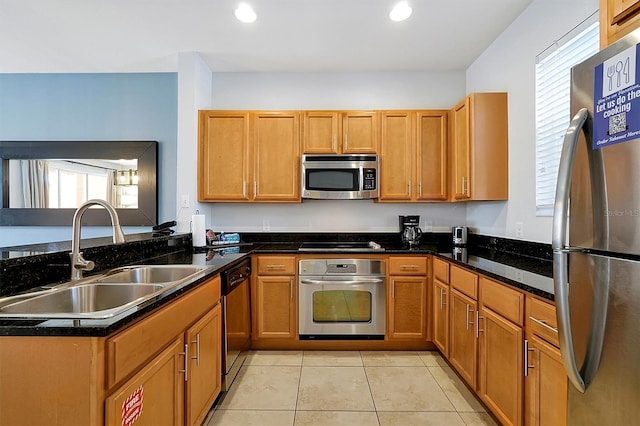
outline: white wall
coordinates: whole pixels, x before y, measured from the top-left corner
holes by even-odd
[[[450,108],[465,96],[465,75],[462,71],[446,72],[360,73],[213,73],[211,109],[427,109]],[[266,230],[273,232],[314,232],[347,231],[394,232],[398,229],[398,214],[420,214],[424,230],[429,221],[435,230],[448,230],[450,225],[465,224],[466,208],[465,204],[410,203],[378,204],[371,201],[329,201],[309,200],[299,204],[280,204],[246,203],[234,204],[214,203],[209,206],[206,223],[216,231],[260,232]]]
[[[482,234],[515,238],[515,223],[523,222],[523,239],[547,243],[551,241],[551,217],[535,217],[535,57],[554,42],[598,9],[598,0],[535,0],[466,71],[466,87],[468,92],[495,91],[507,91],[509,95],[509,201],[505,203],[469,203],[467,210],[467,224]]]
[[[212,73],[208,67],[197,53],[179,53],[178,58],[178,102],[177,151],[176,160],[177,164],[176,187],[176,220],[179,225],[175,228],[179,232],[189,232],[191,216],[197,209],[200,213],[207,214],[210,206],[197,204],[197,172],[196,168],[197,158],[198,110],[210,108],[211,77]],[[185,196],[188,201],[189,207],[182,207],[182,201]]]

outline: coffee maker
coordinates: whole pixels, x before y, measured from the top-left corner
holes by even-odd
[[[419,245],[420,239],[422,235],[422,231],[419,226],[420,216],[418,215],[409,215],[405,216],[401,215],[399,218],[399,225],[400,233],[403,244],[408,245],[410,248]]]

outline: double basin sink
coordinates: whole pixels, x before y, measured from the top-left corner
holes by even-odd
[[[140,305],[177,287],[205,276],[212,267],[197,265],[141,265],[116,268],[104,274],[86,278],[79,281],[72,281],[47,289],[4,298],[0,298],[0,318],[57,319],[103,319],[108,318]]]

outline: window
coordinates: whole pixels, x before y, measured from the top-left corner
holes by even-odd
[[[598,13],[596,12],[536,57],[535,73],[536,77],[536,103],[535,107],[536,121],[536,216],[552,216],[555,199],[556,182],[563,138],[570,121],[570,68],[583,61],[599,51]]]

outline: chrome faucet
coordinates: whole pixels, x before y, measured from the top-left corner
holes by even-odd
[[[81,219],[85,211],[93,205],[99,205],[106,209],[110,216],[113,230],[113,240],[114,244],[123,243],[125,242],[124,234],[120,225],[119,218],[114,207],[106,201],[98,199],[93,199],[85,202],[79,206],[74,215],[73,220],[73,227],[72,250],[70,254],[71,260],[71,280],[78,280],[82,279],[83,270],[91,271],[95,266],[94,262],[85,260],[80,251]]]

